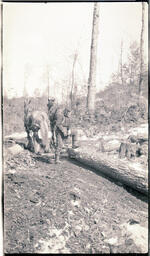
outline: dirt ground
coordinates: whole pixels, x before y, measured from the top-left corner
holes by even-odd
[[[24,149],[22,152],[16,155],[8,155],[4,170],[4,249],[5,253],[140,253],[147,252],[148,234],[148,206],[146,197],[123,186],[123,185],[105,177],[93,170],[85,167],[73,161],[62,155],[61,164],[55,164],[52,157],[36,155]]]

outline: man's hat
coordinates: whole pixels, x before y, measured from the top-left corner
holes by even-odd
[[[53,96],[52,98],[48,98],[48,102],[54,102],[55,100],[55,98]]]
[[[65,106],[65,111],[70,112],[71,112],[71,107],[67,106],[66,108]]]

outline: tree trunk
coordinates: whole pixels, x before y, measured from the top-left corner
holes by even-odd
[[[97,2],[94,3],[93,19],[92,36],[91,43],[91,47],[90,64],[89,79],[88,83],[88,87],[87,104],[87,108],[89,113],[92,113],[95,109],[95,103],[96,85],[96,76],[97,58],[97,54],[98,36],[99,16],[99,3]]]
[[[143,49],[144,43],[144,16],[145,8],[145,4],[146,3],[142,2],[142,24],[141,31],[140,46],[140,69],[139,84],[139,95],[141,94],[141,90],[143,82],[143,76],[144,60],[144,47]]]
[[[27,72],[25,72],[24,75],[24,82],[23,95],[24,98],[28,98],[28,95],[27,88],[26,88],[28,76]]]
[[[120,61],[120,72],[122,85],[124,85],[123,72],[123,41],[121,41],[121,48]]]
[[[126,160],[120,160],[117,155],[117,157],[111,157],[102,153],[96,152],[92,152],[91,154],[91,151],[84,148],[85,149],[81,148],[77,149],[68,149],[69,157],[75,159],[80,162],[95,169],[104,174],[138,191],[147,195],[148,193],[148,170],[146,170],[139,164],[134,162],[134,163],[130,162]]]
[[[70,98],[71,104],[71,108],[75,107],[74,106],[74,97],[73,93],[74,87],[74,74],[75,66],[78,54],[77,56],[77,53],[75,53],[73,61],[72,71],[72,75],[71,80],[72,80],[71,87]]]
[[[49,90],[49,66],[47,64],[47,94],[48,100],[50,95]]]

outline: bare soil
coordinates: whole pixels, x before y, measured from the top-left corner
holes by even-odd
[[[137,192],[125,187],[121,183],[116,183],[112,180],[99,174],[95,171],[70,160],[64,155],[62,155],[61,164],[55,164],[52,156],[41,155],[36,155],[26,150],[24,150],[16,155],[8,154],[5,162],[4,173],[4,249],[5,253],[136,253],[147,252],[147,241],[148,209],[147,198]]]

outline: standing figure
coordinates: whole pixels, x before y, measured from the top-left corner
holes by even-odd
[[[70,135],[72,138],[72,147],[75,148],[77,147],[76,142],[77,144],[77,133],[75,130],[71,129],[71,121],[70,116],[71,110],[67,107],[64,109],[62,109],[56,105],[54,98],[48,100],[48,114],[50,122],[50,124],[52,132],[52,137],[54,138],[55,144],[55,163],[59,163],[60,155],[64,142],[64,140],[68,138]]]
[[[48,105],[47,103],[48,111],[48,117],[50,122],[50,126],[52,134],[51,143],[53,148],[54,147],[55,147],[56,142],[55,127],[56,126],[55,121],[55,114],[58,108],[57,103],[56,105],[55,100],[54,98],[50,98],[49,100],[48,98]]]

